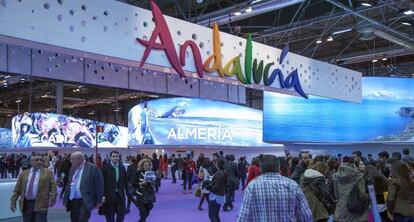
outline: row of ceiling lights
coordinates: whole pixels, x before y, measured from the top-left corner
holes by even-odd
[[[234,16],[238,16],[242,15],[243,12],[248,13],[249,13],[253,12],[253,8],[250,6],[253,5],[262,1],[263,0],[255,0],[253,1],[245,8],[241,10],[242,9],[238,9],[236,10],[238,11],[234,12]]]
[[[414,14],[414,10],[410,9],[401,9],[400,12],[405,15],[409,16]],[[371,1],[365,1],[361,2],[361,5],[367,7],[371,7],[373,6],[375,2]],[[413,23],[407,20],[403,20],[402,19],[401,24],[407,26],[411,26],[412,24]]]

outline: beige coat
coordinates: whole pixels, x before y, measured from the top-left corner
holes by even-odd
[[[49,209],[49,203],[51,202],[55,203],[57,194],[57,189],[54,177],[52,172],[48,169],[42,167],[40,170],[40,175],[38,189],[37,193],[37,197],[35,201],[34,211],[43,211]],[[13,193],[11,197],[11,206],[16,207],[17,200],[19,200],[19,206],[22,211],[24,204],[24,197],[29,174],[31,169],[27,169],[20,174],[18,179]]]

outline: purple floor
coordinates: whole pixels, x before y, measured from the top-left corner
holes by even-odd
[[[147,220],[149,222],[161,222],[166,221],[171,222],[180,221],[184,222],[188,221],[207,222],[209,221],[207,203],[203,203],[203,212],[197,209],[199,198],[194,196],[194,194],[184,194],[182,193],[181,181],[178,181],[177,184],[171,184],[171,180],[168,179],[162,180],[162,184],[160,190],[157,195],[157,200]],[[220,217],[222,221],[227,222],[236,221],[236,219],[242,199],[242,192],[236,190],[236,197],[233,210],[229,212],[220,211]],[[131,205],[131,211],[125,218],[124,222],[136,222],[139,218],[139,214],[137,208],[133,205]],[[97,209],[92,212],[91,222],[101,221],[105,221],[104,216],[97,215]],[[59,200],[54,208],[63,208],[62,202]],[[194,190],[197,185],[193,185],[193,192]]]

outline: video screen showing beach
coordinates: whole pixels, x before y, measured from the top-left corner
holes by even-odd
[[[363,80],[363,100],[361,104],[347,102],[314,96],[310,96],[308,100],[298,97],[266,92],[264,94],[264,107],[263,136],[265,142],[287,141],[304,142],[414,142],[414,80],[405,78],[393,78],[365,77]]]
[[[12,145],[12,131],[9,129],[4,128],[0,128],[0,148],[10,148]]]
[[[154,100],[139,104],[131,109],[129,113],[129,146],[135,146],[148,144],[163,145],[209,145],[232,146],[272,146],[262,142],[262,111],[238,105],[205,99],[189,98],[168,98]]]

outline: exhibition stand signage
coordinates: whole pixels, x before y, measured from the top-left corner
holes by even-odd
[[[266,86],[272,86],[277,77],[280,88],[293,88],[301,97],[308,98],[306,94],[303,90],[299,79],[298,70],[294,69],[285,77],[281,69],[277,68],[270,72],[271,68],[275,62],[267,63],[264,69],[263,60],[258,63],[258,59],[253,59],[253,49],[251,35],[249,34],[246,44],[245,51],[245,56],[244,73],[241,66],[241,56],[237,55],[231,59],[224,65],[222,59],[220,35],[217,23],[214,24],[213,33],[213,53],[203,63],[199,47],[193,40],[186,40],[180,47],[178,56],[176,52],[174,43],[167,23],[159,7],[152,1],[150,1],[155,27],[152,33],[149,41],[137,37],[138,42],[145,46],[145,50],[140,63],[141,68],[145,63],[151,50],[163,50],[165,53],[171,65],[178,74],[183,78],[187,77],[182,67],[186,65],[186,49],[191,48],[198,78],[203,78],[205,72],[217,72],[222,78],[236,76],[239,82],[243,84],[250,84],[254,82],[256,84],[263,84]],[[280,66],[289,51],[289,47],[285,46],[278,59]],[[157,43],[158,37],[162,43]]]
[[[71,82],[86,82],[98,85],[116,85],[112,81],[119,81],[118,85],[129,88],[131,84],[136,84],[131,79],[131,70],[139,68],[158,74],[178,75],[183,78],[191,78],[224,84],[282,93],[306,98],[310,95],[325,97],[354,102],[362,102],[361,73],[338,66],[308,58],[289,52],[289,47],[277,48],[252,41],[251,35],[247,35],[247,39],[221,32],[215,23],[212,29],[164,15],[154,2],[150,1],[151,11],[112,0],[79,0],[62,2],[56,1],[5,1],[0,6],[0,43],[12,44],[37,49],[43,49],[62,54],[79,56],[81,61],[92,61],[126,65],[122,70],[106,73],[108,76],[98,78],[87,72],[73,76]],[[59,67],[54,66],[49,69],[41,69],[33,74],[28,67],[25,74],[44,77],[55,78],[59,73]],[[12,52],[25,58],[26,53],[12,47]],[[79,60],[75,59],[65,61],[75,67]],[[59,60],[54,56],[50,56],[48,60]],[[142,73],[150,78],[148,72]],[[42,56],[35,53],[36,57]],[[4,50],[0,44],[0,50]]]
[[[262,111],[228,103],[204,99],[176,98],[167,98],[154,100],[139,104],[131,109],[129,113],[129,146],[150,145],[201,145],[206,146],[210,145],[229,146],[244,146],[248,147],[273,146],[262,142]]]
[[[414,97],[412,91],[414,87],[414,79],[400,78],[372,77],[363,77],[363,100],[361,104],[352,103],[336,100],[313,96],[310,96],[308,100],[304,100],[300,98],[278,94],[265,92],[264,97],[264,119],[263,124],[264,141],[271,142],[332,142],[381,143],[385,142],[402,143],[414,143]]]
[[[4,128],[0,128],[0,148],[10,148],[12,145],[12,131],[9,129]]]
[[[105,123],[79,118],[69,116],[50,113],[24,113],[26,114],[16,116],[12,120],[13,147],[17,148],[32,147],[59,147],[66,148],[79,147],[94,148],[99,144],[99,148],[112,147],[116,147],[127,148],[127,128]],[[102,129],[102,132],[98,133],[96,131],[97,128]]]

